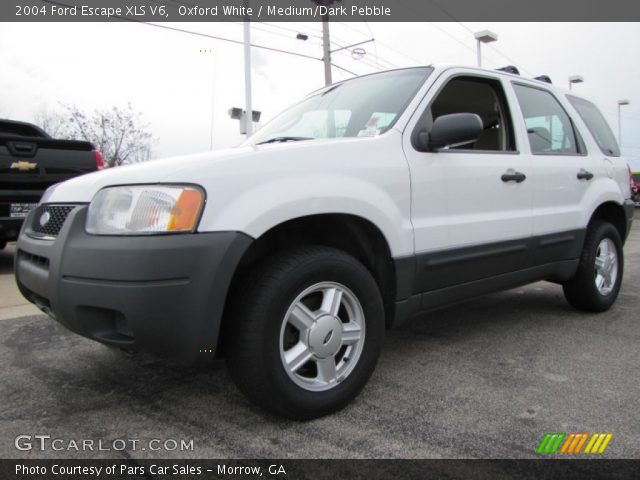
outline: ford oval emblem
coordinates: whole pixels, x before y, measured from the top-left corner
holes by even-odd
[[[49,221],[50,221],[51,217],[50,213],[45,211],[40,217],[39,219],[39,223],[41,227],[45,227]]]

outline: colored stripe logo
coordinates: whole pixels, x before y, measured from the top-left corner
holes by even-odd
[[[549,455],[558,453],[571,455],[583,453],[584,454],[603,454],[608,446],[613,436],[613,433],[571,433],[551,432],[544,435],[535,452],[540,455]]]

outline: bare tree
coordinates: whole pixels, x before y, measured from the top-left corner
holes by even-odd
[[[51,136],[51,137],[59,139],[74,139],[73,133],[69,127],[67,118],[63,115],[54,111],[42,107],[36,114],[34,119],[35,123]]]
[[[116,107],[106,110],[94,110],[90,115],[86,115],[75,106],[65,106],[70,116],[70,126],[77,134],[81,138],[92,143],[103,153],[107,166],[111,167],[148,160],[150,155],[151,134],[147,131],[148,125],[141,122],[141,114],[133,110],[132,105],[127,103],[127,107],[123,109]]]
[[[103,153],[106,165],[112,167],[128,163],[135,163],[150,159],[152,137],[148,130],[148,124],[143,123],[141,114],[133,110],[131,104],[127,104],[126,108],[114,107],[102,110],[97,109],[87,115],[75,105],[63,105],[64,114],[43,110],[37,115],[37,121],[42,128],[55,138],[78,139],[91,142],[95,147]]]

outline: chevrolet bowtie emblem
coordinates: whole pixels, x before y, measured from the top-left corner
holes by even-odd
[[[19,161],[11,164],[10,169],[15,170],[22,171],[26,171],[35,170],[37,167],[37,163],[33,163],[26,161]]]

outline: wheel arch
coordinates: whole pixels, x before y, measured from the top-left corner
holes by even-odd
[[[388,326],[395,315],[396,283],[396,271],[389,244],[380,228],[365,218],[348,214],[319,214],[299,217],[281,223],[266,231],[251,244],[241,259],[233,276],[227,296],[219,343],[219,351],[224,352],[225,325],[230,321],[227,312],[230,300],[246,277],[257,265],[275,252],[302,245],[320,245],[336,248],[353,256],[364,265],[374,278],[380,290],[384,305],[386,322]]]
[[[589,229],[595,220],[602,220],[611,223],[616,229],[620,235],[621,240],[624,242],[628,234],[627,227],[627,220],[623,206],[614,201],[607,201],[600,204],[593,212],[586,227]]]

